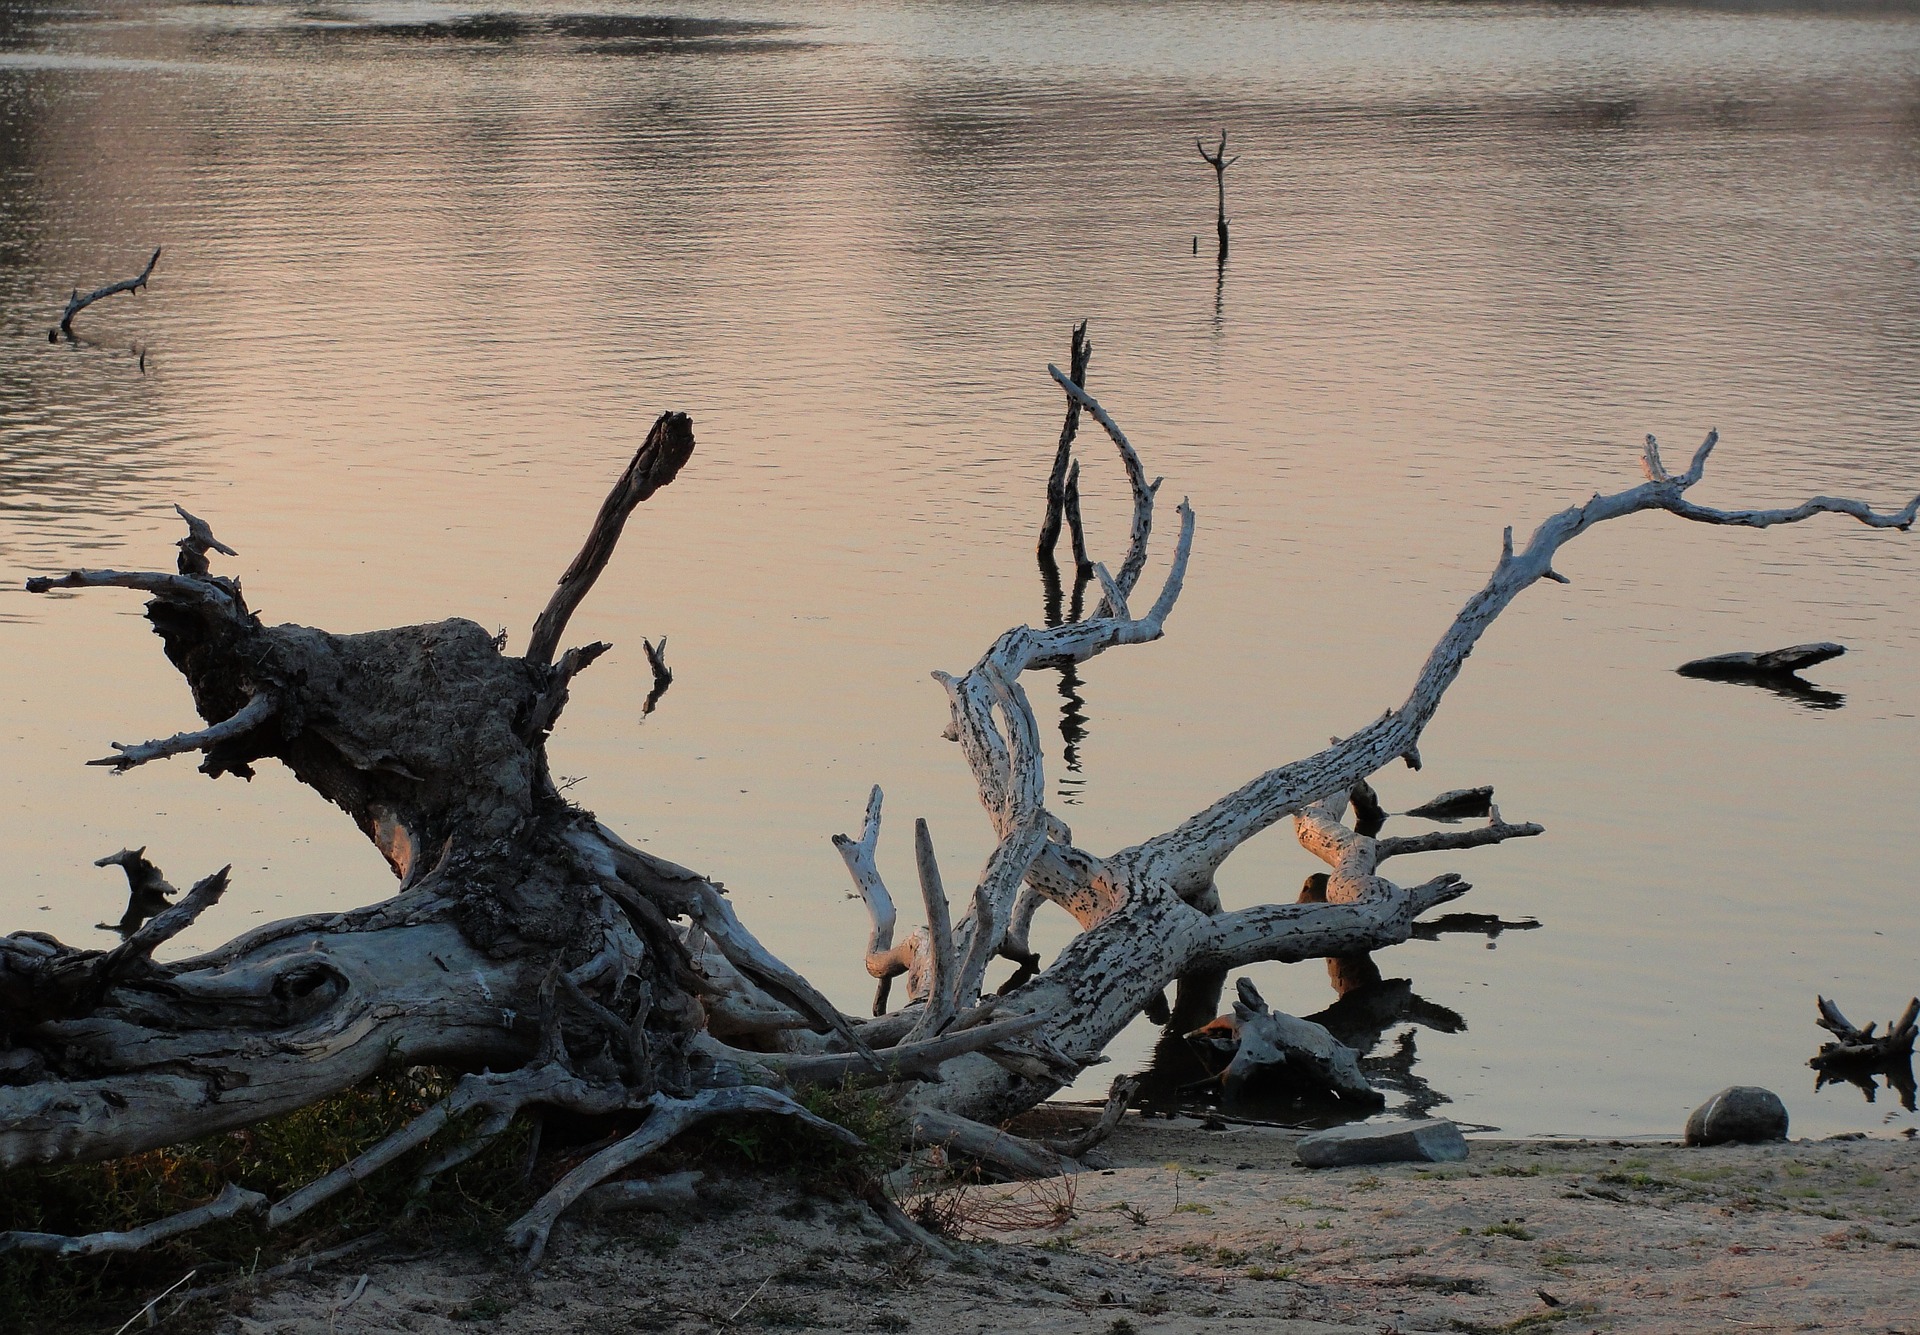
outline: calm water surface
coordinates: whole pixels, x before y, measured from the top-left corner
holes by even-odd
[[[1702,497],[1736,506],[1847,492],[1895,506],[1920,484],[1920,20],[1905,12],[1815,14],[1488,5],[1183,3],[541,5],[8,3],[0,4],[0,562],[7,584],[72,563],[152,567],[171,558],[175,500],[212,520],[265,614],[349,631],[460,614],[523,636],[609,483],[657,411],[694,414],[696,463],[641,513],[575,629],[619,646],[579,683],[554,751],[572,794],[632,837],[726,880],[754,926],[849,1009],[864,1006],[863,918],[827,836],[856,826],[871,782],[889,793],[882,866],[908,885],[907,821],[928,816],[954,881],[991,846],[928,670],[964,668],[1004,626],[1041,615],[1031,544],[1061,402],[1045,376],[1076,318],[1094,321],[1093,385],[1201,525],[1187,590],[1164,641],[1090,664],[1074,702],[1032,680],[1044,726],[1084,713],[1085,740],[1048,758],[1055,806],[1096,851],[1131,843],[1398,701],[1427,648],[1498,555],[1500,529],[1636,480],[1643,432],[1683,454],[1711,426],[1725,438]],[[1815,993],[1882,1020],[1920,986],[1914,905],[1920,865],[1920,540],[1836,521],[1755,536],[1642,517],[1591,534],[1491,633],[1423,744],[1428,770],[1382,776],[1390,808],[1480,782],[1547,837],[1400,870],[1413,879],[1457,867],[1478,886],[1459,908],[1541,920],[1540,931],[1408,943],[1382,961],[1468,1027],[1415,1035],[1421,1073],[1459,1118],[1516,1132],[1664,1133],[1722,1084],[1771,1085],[1807,1134],[1913,1125],[1889,1100],[1810,1088]],[[125,593],[0,598],[5,923],[98,944],[122,897],[100,854],[142,844],[178,881],[235,862],[235,891],[182,945],[208,945],[261,918],[385,894],[378,854],[282,772],[209,784],[183,759],[114,778],[82,760],[193,724],[189,699]],[[1851,646],[1816,675],[1840,709],[1673,675],[1687,657],[1815,639]],[[1230,904],[1291,897],[1313,863],[1277,829],[1225,869]],[[149,292],[83,314],[84,342],[50,347],[44,335],[68,289],[134,273],[153,244],[167,247]],[[1242,158],[1228,175],[1235,247],[1223,275],[1191,242],[1211,227],[1212,181],[1192,142],[1226,124]],[[1082,451],[1095,555],[1119,554],[1125,487],[1094,438]],[[1315,965],[1254,971],[1275,1004],[1308,1013],[1330,999]],[[652,716],[641,639],[665,634],[678,680]],[[1113,1054],[1135,1065],[1153,1036],[1137,1027]]]

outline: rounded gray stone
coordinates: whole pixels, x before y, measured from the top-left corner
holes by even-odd
[[[1762,1087],[1734,1086],[1723,1090],[1693,1111],[1686,1122],[1684,1144],[1691,1146],[1782,1141],[1788,1136],[1788,1113],[1781,1099],[1773,1092]]]
[[[1455,1123],[1443,1118],[1379,1124],[1355,1124],[1332,1128],[1303,1137],[1295,1146],[1299,1163],[1309,1168],[1332,1167],[1400,1161],[1454,1162],[1468,1158],[1468,1146]]]

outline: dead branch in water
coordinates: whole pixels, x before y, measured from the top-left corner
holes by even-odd
[[[137,293],[147,285],[162,250],[157,246],[143,270],[135,277],[106,285],[84,295],[74,289],[62,314],[57,331],[50,330],[48,336],[49,342],[57,342],[57,334],[73,339],[72,321],[78,313],[97,301],[122,292]],[[141,360],[143,372],[145,355],[143,350]]]

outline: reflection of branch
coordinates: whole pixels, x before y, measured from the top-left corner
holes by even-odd
[[[1446,914],[1434,919],[1413,924],[1412,935],[1419,939],[1436,941],[1444,934],[1456,933],[1463,934],[1472,933],[1483,934],[1490,940],[1507,930],[1533,930],[1543,925],[1537,920],[1531,918],[1513,921],[1504,920],[1495,914],[1468,913]]]

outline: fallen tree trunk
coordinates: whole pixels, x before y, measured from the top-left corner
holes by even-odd
[[[196,750],[211,777],[276,760],[348,815],[387,858],[398,888],[371,907],[275,922],[196,958],[156,964],[151,951],[225,887],[224,872],[153,916],[112,953],[79,951],[34,932],[0,938],[0,1166],[105,1158],[244,1125],[343,1091],[390,1061],[470,1071],[442,1102],[347,1166],[281,1201],[229,1200],[157,1228],[163,1237],[224,1211],[277,1225],[428,1142],[454,1117],[481,1117],[479,1138],[428,1166],[440,1172],[530,1108],[640,1119],[638,1129],[577,1167],[509,1233],[536,1254],[562,1211],[704,1117],[776,1113],[821,1126],[792,1096],[811,1085],[852,1082],[876,1089],[918,1138],[1020,1173],[1072,1168],[1063,1150],[1011,1139],[992,1127],[1072,1082],[1128,1023],[1178,982],[1205,998],[1229,969],[1258,961],[1360,956],[1407,939],[1421,914],[1469,890],[1453,873],[1403,887],[1378,873],[1388,857],[1475,847],[1541,833],[1487,808],[1484,827],[1382,840],[1367,777],[1397,759],[1417,768],[1419,737],[1481,634],[1517,595],[1553,572],[1557,550],[1596,524],[1651,510],[1698,522],[1762,527],[1837,512],[1878,528],[1911,526],[1920,498],[1892,515],[1824,497],[1787,511],[1720,511],[1688,500],[1716,439],[1710,435],[1683,476],[1668,475],[1649,437],[1644,483],[1553,515],[1516,551],[1510,530],[1491,576],[1440,639],[1403,705],[1323,750],[1257,777],[1172,829],[1105,856],[1086,851],[1045,804],[1038,728],[1020,678],[1160,637],[1180,596],[1196,525],[1187,503],[1159,591],[1144,613],[1131,610],[1149,555],[1156,490],[1117,423],[1069,374],[1054,380],[1111,438],[1134,494],[1127,553],[1116,576],[1095,564],[1104,599],[1092,616],[1003,633],[968,672],[941,674],[956,739],[999,842],[954,915],[926,823],[915,836],[925,927],[896,943],[894,902],[875,865],[884,798],[874,789],[860,837],[837,842],[874,922],[863,960],[878,979],[905,978],[905,1007],[869,1018],[844,1015],[748,932],[715,881],[637,849],[562,797],[549,771],[545,741],[565,707],[569,682],[608,646],[559,650],[571,612],[590,591],[634,508],[670,482],[694,451],[688,418],[663,414],[615,487],[519,658],[475,623],[457,620],[351,636],[260,621],[235,580],[211,573],[208,552],[233,555],[192,515],[173,573],[85,570],[29,581],[28,589],[127,588],[148,594],[147,615],[209,726],[155,743],[115,747],[117,769]],[[1330,868],[1317,898],[1225,912],[1212,880],[1238,846],[1282,820]],[[1028,923],[1048,904],[1073,917],[1079,934],[1044,968],[1027,944]],[[1019,964],[1017,983],[993,995],[986,975],[996,957]],[[0,1245],[60,1249],[63,1242],[6,1234]]]

